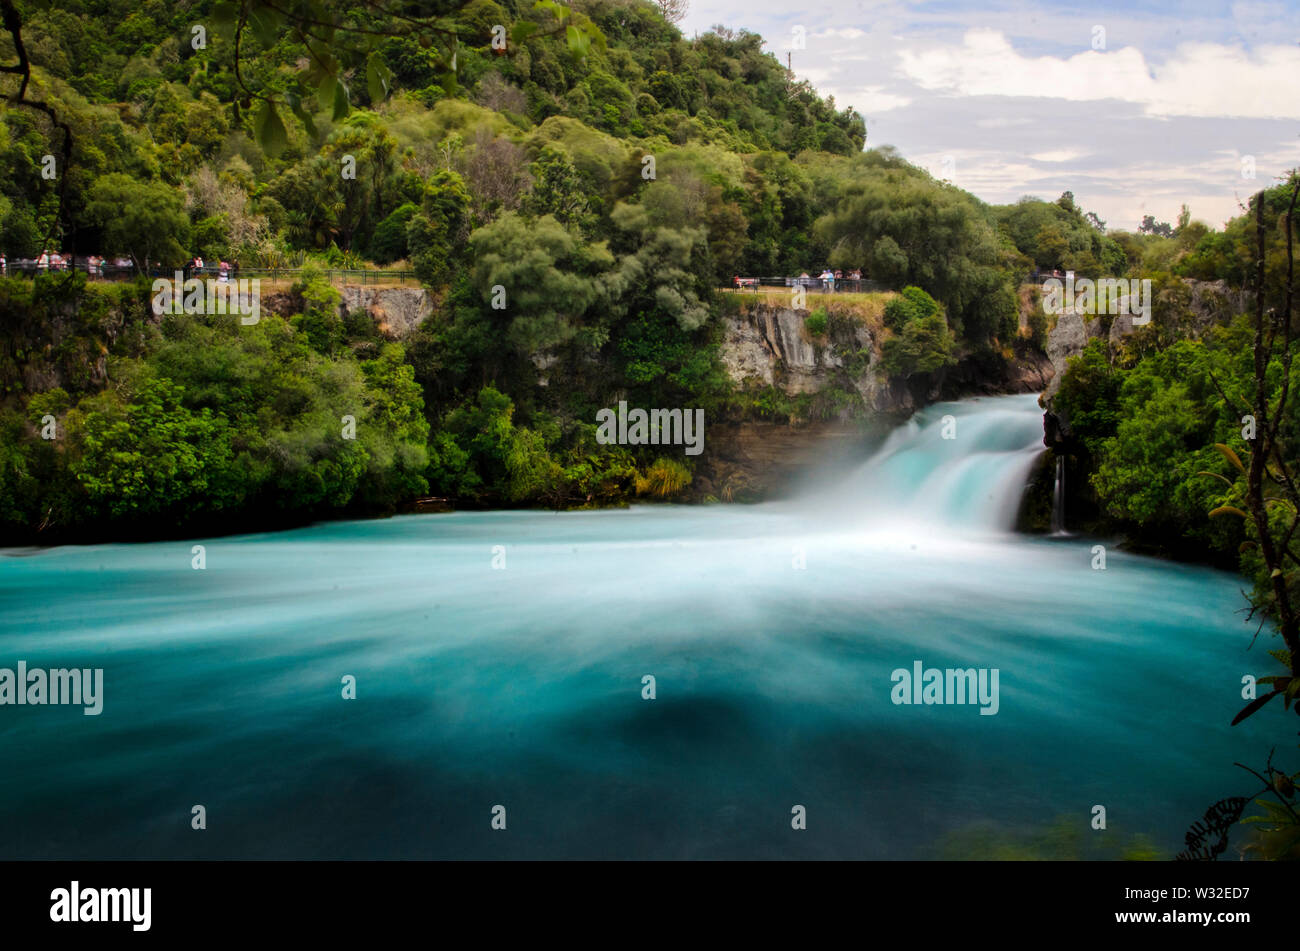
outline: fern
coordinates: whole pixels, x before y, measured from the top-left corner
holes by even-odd
[[[1204,816],[1189,829],[1185,836],[1186,849],[1175,857],[1180,861],[1214,861],[1227,849],[1230,827],[1238,822],[1249,800],[1244,797],[1229,797],[1212,804],[1205,812]]]

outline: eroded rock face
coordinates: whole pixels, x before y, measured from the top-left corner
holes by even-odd
[[[740,382],[747,379],[756,379],[767,385],[773,385],[775,380],[775,368],[778,357],[771,343],[766,339],[757,321],[749,320],[746,314],[727,318],[725,336],[720,350],[722,362],[733,381]]]
[[[380,333],[391,339],[400,340],[409,336],[432,312],[434,303],[428,291],[423,288],[401,287],[372,287],[361,285],[343,285],[340,310],[345,313],[364,309],[371,317]]]
[[[1098,334],[1101,322],[1095,318],[1089,319],[1073,313],[1064,313],[1057,318],[1055,326],[1050,329],[1046,338],[1046,353],[1052,367],[1052,376],[1048,384],[1048,396],[1054,394],[1059,387],[1061,376],[1069,359],[1081,353],[1090,339]]]
[[[835,356],[826,345],[818,346],[804,328],[807,311],[761,305],[727,318],[726,333],[722,347],[722,360],[733,380],[757,379],[765,384],[778,386],[792,394],[814,392],[827,382],[828,370],[841,366],[843,361]]]
[[[832,311],[826,334],[814,338],[805,327],[808,311],[764,304],[725,317],[725,331],[720,358],[734,382],[775,386],[791,395],[816,392],[836,382],[851,384],[873,410],[888,411],[911,407],[911,396],[905,388],[892,386],[878,370],[879,346],[869,326],[854,317]],[[857,368],[845,382],[845,372],[850,363]]]
[[[76,301],[54,301],[43,307],[5,307],[0,315],[0,393],[18,391],[38,394],[60,386],[68,391],[97,390],[107,383],[107,362],[110,352],[134,353],[143,327],[152,317],[146,307],[126,308],[106,307],[79,312]]]
[[[1198,338],[1244,309],[1245,301],[1222,281],[1212,282],[1184,279],[1160,290],[1155,299],[1155,318],[1179,337]],[[1066,313],[1059,316],[1047,335],[1046,351],[1053,368],[1053,375],[1047,391],[1049,399],[1059,389],[1061,376],[1069,359],[1081,353],[1089,341],[1104,334],[1111,349],[1119,347],[1127,336],[1141,328],[1134,325],[1132,316],[1122,314],[1113,316],[1105,323],[1099,318]]]
[[[965,356],[945,374],[939,386],[926,395],[928,399],[959,399],[974,395],[991,395],[1015,393],[1027,393],[1042,394],[1053,378],[1054,370],[1049,358],[1037,350],[1027,350],[1007,360],[987,353],[972,353]]]

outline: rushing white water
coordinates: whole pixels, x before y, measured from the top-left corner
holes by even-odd
[[[1064,456],[1058,456],[1056,460],[1051,528],[1054,535],[1066,535],[1065,522],[1065,460]]]
[[[851,516],[873,532],[905,532],[928,526],[962,534],[1008,531],[1013,527],[1027,478],[1036,458],[1044,452],[1042,418],[1035,395],[975,399],[930,406],[893,432],[876,452],[838,488],[802,499],[815,510]]]

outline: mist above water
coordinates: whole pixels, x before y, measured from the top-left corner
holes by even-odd
[[[1044,451],[1042,413],[1033,394],[976,399],[932,405],[895,430],[873,454],[837,486],[802,494],[801,501],[817,512],[835,511],[872,529],[939,526],[956,533],[1007,531],[1013,528],[1025,485],[1036,458]]]

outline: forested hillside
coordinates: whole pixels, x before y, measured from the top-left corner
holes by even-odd
[[[69,272],[0,279],[5,329],[0,341],[0,523],[9,539],[70,537],[261,526],[340,512],[387,511],[429,494],[464,504],[582,506],[677,495],[690,483],[692,460],[654,448],[597,444],[596,410],[615,405],[704,408],[710,421],[798,414],[762,386],[730,379],[719,362],[720,288],[737,275],[786,276],[838,267],[911,294],[887,311],[881,371],[925,388],[967,354],[997,361],[1042,344],[1048,326],[1041,315],[1020,326],[1017,290],[1032,267],[1070,267],[1082,275],[1123,274],[1204,233],[1180,221],[1180,238],[1114,234],[1064,197],[994,208],[881,148],[864,151],[865,121],[790,75],[753,34],[720,29],[688,40],[647,1],[401,4],[73,2],[7,4],[0,60],[21,64],[0,80],[8,99],[0,120],[0,247],[11,262],[49,251],[128,258],[138,271],[202,260],[299,269],[288,312],[247,326],[228,316],[152,314],[148,280],[112,285]],[[434,297],[434,312],[408,340],[386,339],[364,312],[347,312],[323,268],[380,266],[411,270]],[[1211,235],[1178,265],[1198,274],[1229,269]],[[851,393],[832,408],[845,417],[866,411]],[[341,436],[344,416],[355,420],[355,439]]]

